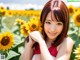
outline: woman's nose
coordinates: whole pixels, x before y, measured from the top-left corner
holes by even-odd
[[[50,28],[50,31],[55,31],[56,29],[56,25],[52,25]]]

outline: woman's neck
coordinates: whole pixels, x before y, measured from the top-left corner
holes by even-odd
[[[48,38],[46,42],[48,49],[50,47],[54,40],[49,39]]]

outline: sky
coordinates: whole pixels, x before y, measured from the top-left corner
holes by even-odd
[[[50,0],[0,0],[0,6],[4,6],[6,9],[7,5],[10,9],[16,9],[14,10],[19,9],[21,9],[22,10],[26,8],[27,9],[34,8],[35,9],[42,9],[46,2]],[[67,4],[65,5],[70,5],[71,4],[75,6],[79,6],[80,8],[80,2],[75,2],[77,3],[73,2],[67,2],[67,0],[62,0]],[[38,8],[36,8],[36,7],[37,7]]]
[[[49,0],[0,0],[0,2],[7,3],[14,3],[19,4],[17,3],[22,4],[26,4],[30,3],[33,4],[37,4],[41,5],[48,1]]]
[[[42,9],[44,4],[49,0],[0,0],[0,5],[5,7],[6,9],[7,5],[10,9],[16,9],[14,10],[19,9],[21,9],[22,10],[26,8],[27,9],[34,8],[35,9]],[[37,7],[38,8],[36,8],[36,7]]]

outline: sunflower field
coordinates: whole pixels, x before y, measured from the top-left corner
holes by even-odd
[[[40,19],[41,10],[8,10],[6,9],[2,6],[0,6],[0,58],[7,60],[19,60],[19,58],[22,53],[24,49],[24,45],[25,37],[29,35],[28,34],[32,31],[33,31],[37,30],[41,32],[42,31]],[[73,5],[70,5],[68,6],[70,18],[70,25],[68,33],[68,36],[72,38],[74,41],[75,42],[73,48],[71,55],[70,60],[80,60],[80,8],[72,6]]]

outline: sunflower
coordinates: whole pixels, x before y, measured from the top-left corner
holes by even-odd
[[[80,45],[79,43],[79,47],[76,48],[74,52],[76,55],[77,56],[75,56],[77,60],[80,60]]]
[[[76,11],[79,11],[80,9],[80,7],[79,9],[77,6]]]
[[[41,31],[42,30],[41,26],[41,22],[40,22],[39,18],[35,17],[32,17],[28,23],[29,27],[30,27],[30,31],[37,31],[35,30]]]
[[[72,16],[74,14],[76,10],[74,6],[70,5],[69,4],[68,8],[70,16]]]
[[[21,30],[20,30],[23,35],[26,36],[30,33],[30,30],[28,24],[24,24],[22,25],[21,26]]]
[[[18,18],[16,19],[16,23],[21,24],[22,25],[27,23],[23,20]]]
[[[0,10],[1,12],[6,9],[2,6],[0,6]]]
[[[6,9],[2,6],[0,6],[0,16],[5,16],[6,14]]]
[[[4,11],[0,11],[0,16],[5,16],[6,14],[6,10],[2,10]]]
[[[9,32],[4,33],[4,31],[1,35],[0,33],[0,50],[4,50],[2,51],[10,49],[14,43],[14,35]]]
[[[73,15],[73,19],[76,26],[80,27],[80,12],[78,11],[74,13],[76,14]]]
[[[13,16],[13,12],[9,10],[8,9],[6,14],[8,17],[12,17]]]

